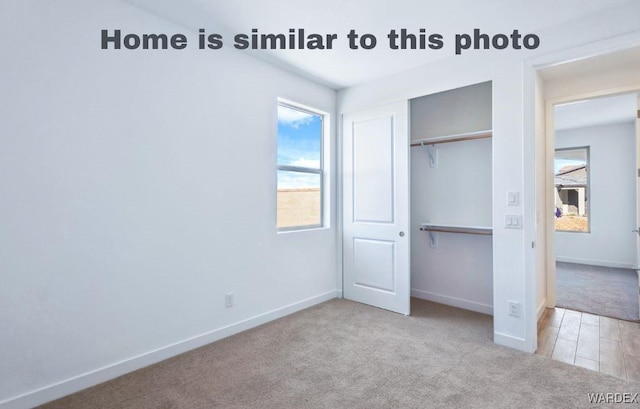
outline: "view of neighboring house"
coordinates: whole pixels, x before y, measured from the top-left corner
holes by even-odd
[[[585,164],[568,166],[562,167],[555,176],[556,197],[555,202],[556,208],[561,210],[562,215],[574,215],[583,216],[587,215],[587,172]]]
[[[585,163],[568,165],[561,167],[555,175],[555,197],[556,219],[555,221],[556,231],[568,231],[589,232],[589,227],[587,201],[588,173]]]

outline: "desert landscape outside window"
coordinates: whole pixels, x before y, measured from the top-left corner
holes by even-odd
[[[280,102],[278,106],[278,112],[277,183],[277,212],[276,223],[279,231],[323,227],[323,115],[291,104]]]
[[[554,162],[555,196],[555,231],[574,232],[590,232],[589,217],[590,210],[589,201],[589,147],[570,148],[556,149]]]

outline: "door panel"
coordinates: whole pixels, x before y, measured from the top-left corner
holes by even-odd
[[[354,221],[361,222],[393,223],[394,210],[393,205],[394,194],[393,189],[394,164],[393,152],[393,117],[383,117],[366,121],[354,123],[352,132],[353,154],[354,216]]]
[[[409,247],[409,171],[408,101],[343,116],[343,233],[344,297],[356,301],[408,315],[410,294]]]
[[[395,293],[395,243],[392,241],[374,240],[358,238],[354,238],[354,285],[367,288]]]

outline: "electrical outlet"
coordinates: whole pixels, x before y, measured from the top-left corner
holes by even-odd
[[[520,306],[518,302],[509,301],[508,305],[509,311],[509,315],[515,317],[520,317]]]
[[[229,308],[234,306],[234,293],[226,293],[225,296],[225,307],[228,308]]]

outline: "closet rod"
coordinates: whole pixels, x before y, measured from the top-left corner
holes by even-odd
[[[474,227],[452,226],[422,224],[420,228],[421,231],[435,232],[456,233],[469,234],[488,235],[492,235],[492,229],[488,227]]]
[[[415,141],[414,141],[409,145],[412,147],[427,145],[432,145],[442,143],[446,143],[477,139],[492,138],[492,130],[487,130],[485,131],[473,132],[453,135],[431,138],[427,138]]]

